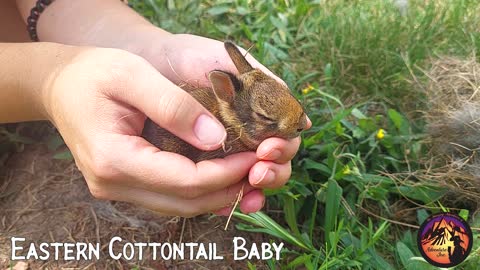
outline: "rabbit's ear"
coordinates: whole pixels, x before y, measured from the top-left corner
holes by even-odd
[[[215,95],[217,99],[222,100],[228,103],[232,103],[234,99],[237,89],[238,91],[239,84],[238,80],[232,75],[226,72],[216,70],[209,72],[209,79],[212,85],[213,90]]]
[[[248,62],[240,51],[235,44],[230,41],[225,41],[224,44],[225,48],[233,62],[240,74],[243,74],[253,70],[252,66]]]

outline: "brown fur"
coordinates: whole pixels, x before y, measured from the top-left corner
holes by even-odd
[[[292,95],[287,87],[281,84],[258,69],[253,69],[233,43],[226,41],[225,47],[230,57],[241,74],[237,76],[226,72],[216,70],[209,73],[209,78],[212,84],[212,88],[184,89],[213,114],[223,124],[227,131],[227,137],[224,147],[214,151],[202,151],[190,145],[164,129],[158,126],[149,119],[146,121],[142,136],[148,141],[162,150],[181,154],[196,162],[207,159],[222,158],[231,154],[246,151],[255,151],[261,141],[269,137],[277,137],[288,139],[296,137],[306,128],[307,122],[306,115],[301,105]]]

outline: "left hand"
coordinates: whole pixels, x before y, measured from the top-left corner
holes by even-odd
[[[136,49],[138,54],[142,56],[161,72],[167,78],[176,84],[187,83],[204,87],[210,86],[207,76],[208,72],[216,69],[225,70],[238,75],[238,72],[226,51],[222,42],[194,35],[182,34],[155,35],[155,30],[151,29],[150,42],[141,43]],[[279,188],[287,182],[291,174],[291,160],[298,150],[300,143],[300,137],[288,141],[283,139],[272,137],[262,142],[257,149],[256,154],[259,160],[249,171],[249,182],[252,186],[260,189],[265,188]],[[263,193],[251,191],[243,197],[240,207],[243,212],[255,212],[259,210],[265,199]],[[247,53],[246,57],[253,67],[258,68],[283,83],[284,82]],[[228,207],[216,212],[218,214],[228,214],[232,208]],[[245,53],[245,49],[239,48]]]

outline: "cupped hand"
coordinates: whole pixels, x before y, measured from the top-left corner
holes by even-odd
[[[138,43],[137,53],[141,55],[161,72],[169,80],[177,84],[188,84],[202,86],[210,86],[207,75],[211,71],[217,69],[239,74],[227,53],[222,42],[198,36],[186,34],[159,35],[155,39],[155,29],[148,29],[152,32],[146,35],[151,37],[151,42],[144,42]],[[300,138],[296,138],[289,141],[278,138],[269,138],[262,142],[256,152],[258,160],[249,171],[249,184],[256,188],[277,188],[283,186],[289,179],[291,172],[291,160],[298,150],[300,143]],[[259,203],[263,203],[265,198],[259,190],[254,190],[245,193],[240,207],[243,212],[254,212]],[[260,69],[282,83],[284,82],[262,65],[242,48],[239,49],[246,54],[246,59],[256,68]],[[215,213],[220,214],[228,214],[231,209],[227,207]],[[310,119],[307,127],[311,126]]]
[[[56,70],[43,88],[42,103],[49,118],[58,129],[72,153],[79,168],[85,177],[91,193],[97,198],[132,202],[166,215],[192,216],[230,206],[242,186],[250,199],[240,203],[245,212],[257,211],[262,207],[263,195],[251,185],[241,181],[257,163],[258,157],[253,153],[240,153],[221,159],[203,161],[196,164],[183,156],[158,149],[140,137],[146,116],[199,149],[214,149],[220,147],[225,137],[225,131],[222,125],[192,97],[163,76],[143,58],[121,50],[111,49],[88,48],[79,50],[70,60]]]

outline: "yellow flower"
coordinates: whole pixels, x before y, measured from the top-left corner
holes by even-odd
[[[343,170],[342,173],[345,175],[347,175],[351,173],[350,167],[347,165],[346,165]]]
[[[306,86],[303,90],[302,88],[302,92],[304,95],[307,94],[315,88],[311,85],[309,84],[308,83],[307,88]]]
[[[382,139],[385,137],[385,131],[384,129],[380,129],[378,130],[376,135],[377,139],[381,140]]]

